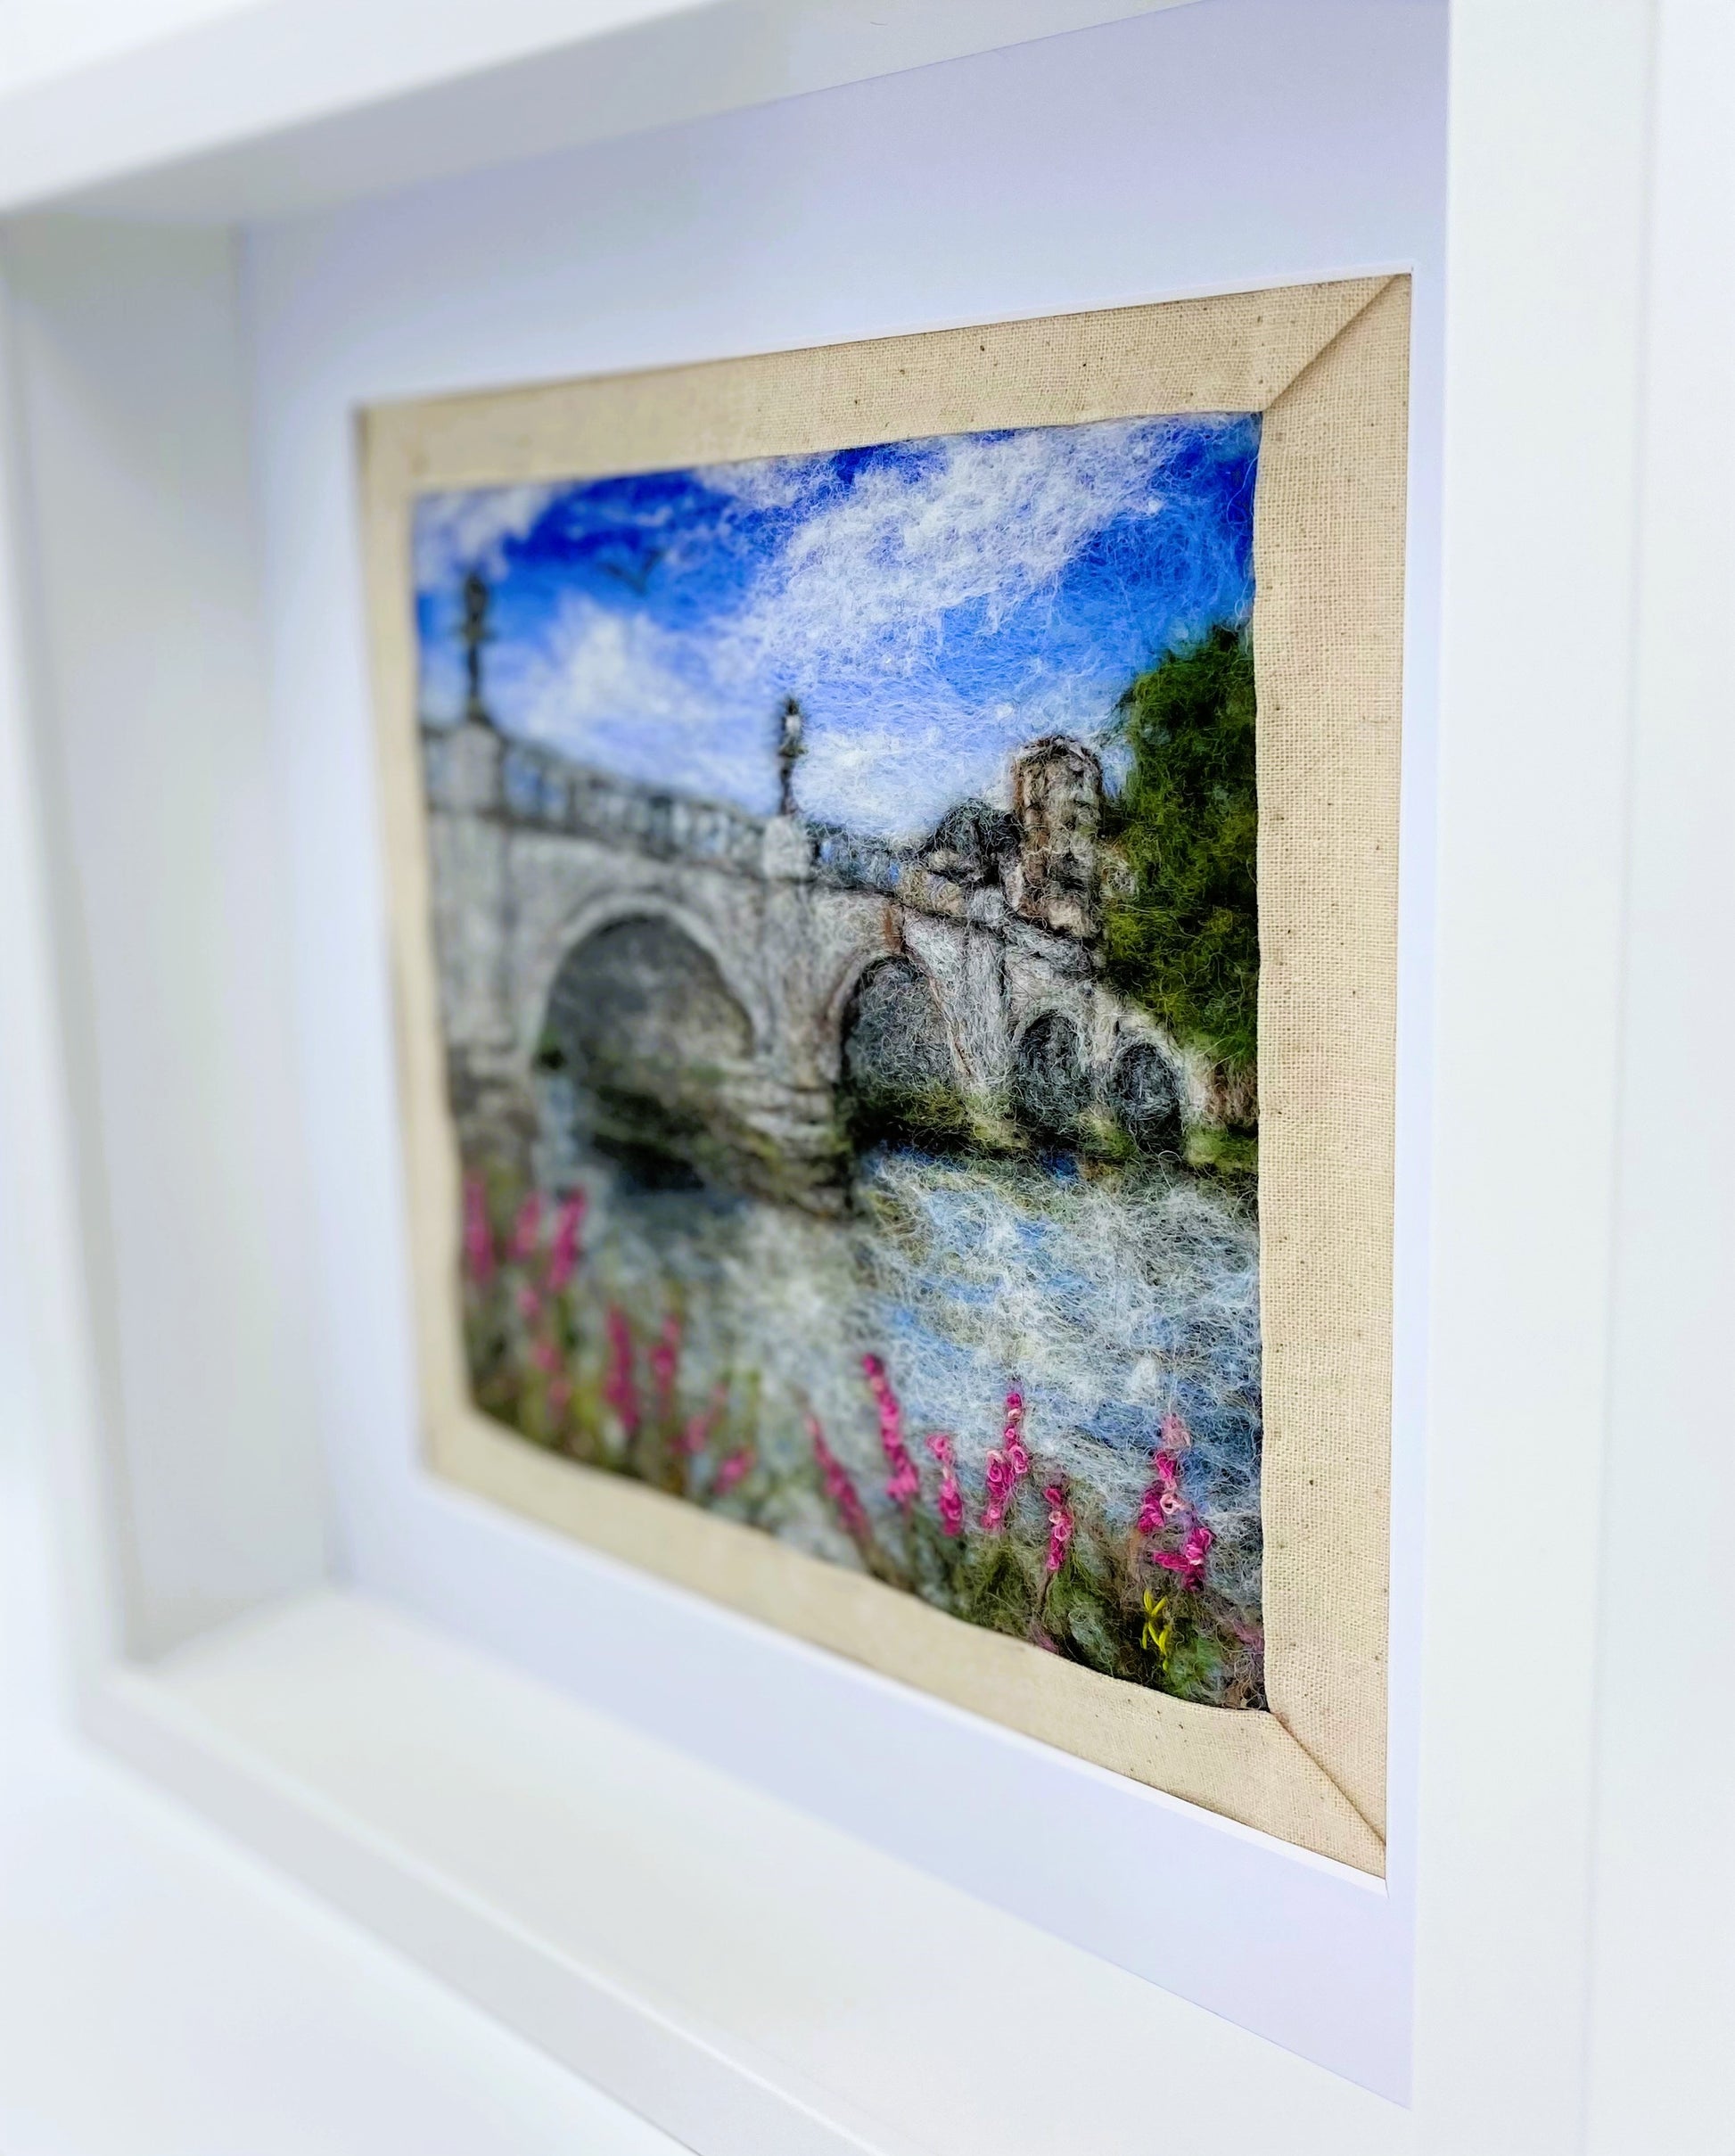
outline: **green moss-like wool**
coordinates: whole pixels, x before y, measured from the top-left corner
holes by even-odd
[[[1131,755],[1117,817],[1131,889],[1106,909],[1106,949],[1110,980],[1151,1011],[1180,1041],[1200,1048],[1231,1075],[1255,1068],[1259,953],[1256,892],[1255,695],[1252,651],[1244,631],[1220,625],[1198,642],[1173,652],[1130,686],[1115,721]]]

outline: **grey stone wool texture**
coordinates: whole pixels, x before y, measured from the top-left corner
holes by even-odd
[[[633,1564],[1077,1756],[1365,1871],[1384,1872],[1397,890],[1409,282],[1372,278],[921,335],[371,409],[360,434],[383,838],[391,898],[401,1102],[425,1449],[434,1471]],[[468,1400],[458,1296],[459,1165],[443,1084],[424,807],[418,776],[408,519],[417,493],[827,449],[955,432],[1197,411],[1264,412],[1254,537],[1260,855],[1264,1594],[1270,1713],[1201,1708],[1096,1675],[648,1488],[540,1453],[477,1413]]]

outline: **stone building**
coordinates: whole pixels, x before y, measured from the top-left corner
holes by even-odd
[[[1015,913],[1055,933],[1093,945],[1103,933],[1099,855],[1103,820],[1104,790],[1100,762],[1089,748],[1071,736],[1053,736],[1034,741],[1019,752],[1013,765],[1014,816],[1020,836],[1009,901]]]

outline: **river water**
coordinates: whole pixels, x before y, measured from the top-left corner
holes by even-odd
[[[763,1449],[804,1454],[803,1417],[810,1404],[871,1506],[884,1506],[876,1415],[859,1371],[863,1354],[879,1355],[901,1401],[913,1447],[925,1432],[950,1432],[972,1502],[989,1449],[999,1443],[1008,1388],[1024,1394],[1026,1436],[1039,1461],[1093,1491],[1112,1520],[1131,1519],[1150,1479],[1150,1458],[1164,1415],[1179,1415],[1192,1440],[1181,1461],[1184,1494],[1215,1535],[1212,1581],[1253,1624],[1260,1619],[1258,1227],[1244,1206],[1212,1181],[1164,1166],[1082,1172],[1073,1164],[933,1156],[885,1149],[861,1161],[851,1214],[835,1222],[749,1199],[642,1189],[601,1162],[586,1164],[591,1277],[603,1292],[644,1317],[674,1305],[682,1311],[682,1394],[692,1398],[722,1377],[757,1373]],[[778,1527],[793,1540],[835,1555],[835,1528],[817,1504]]]

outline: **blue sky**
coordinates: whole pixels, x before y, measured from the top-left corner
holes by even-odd
[[[479,568],[494,591],[484,694],[500,728],[621,774],[768,811],[777,805],[776,715],[789,693],[802,703],[810,751],[797,770],[797,799],[809,815],[896,838],[917,836],[968,794],[1004,802],[1007,758],[1021,743],[1050,731],[1099,737],[1126,684],[1174,644],[1250,612],[1256,416],[1169,417],[944,437],[856,450],[568,483],[427,495],[417,505],[415,533],[423,716],[453,720],[464,702],[458,593],[466,571]]]

